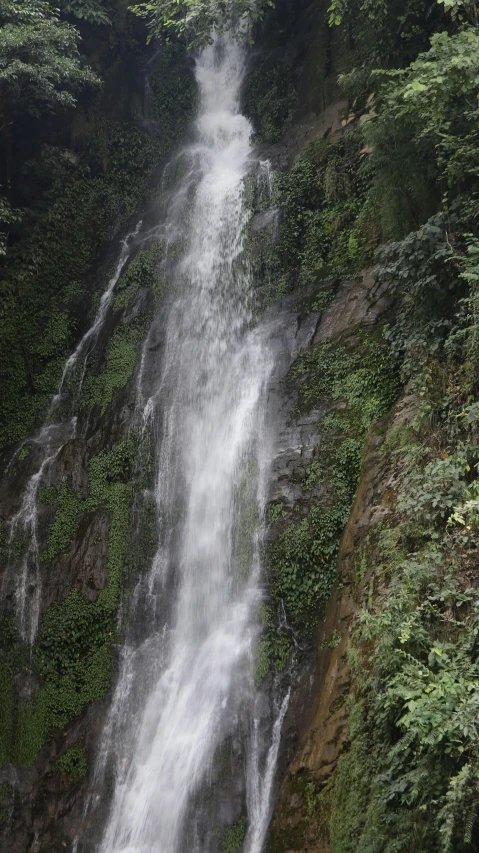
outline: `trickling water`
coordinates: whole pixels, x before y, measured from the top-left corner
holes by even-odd
[[[142,220],[139,220],[134,230],[123,240],[119,257],[113,275],[108,282],[107,286],[101,297],[93,323],[80,340],[76,348],[66,361],[62,373],[57,392],[52,399],[47,418],[47,423],[49,423],[60,400],[68,376],[73,372],[77,364],[82,360],[82,371],[75,392],[77,399],[81,392],[86,368],[87,358],[91,348],[95,343],[102,328],[112,301],[114,291],[122,272],[131,252],[132,244],[142,225]]]
[[[261,734],[258,718],[254,715],[252,723],[253,727],[249,759],[248,776],[249,781],[248,802],[249,828],[244,847],[244,853],[260,853],[269,823],[271,798],[281,737],[282,727],[288,707],[290,695],[290,688],[282,701],[273,724],[271,742],[267,755],[264,769],[261,773],[261,755],[262,751]]]
[[[244,235],[249,216],[244,197],[244,179],[252,163],[251,126],[238,107],[244,66],[243,47],[226,37],[202,52],[195,69],[201,99],[194,143],[181,153],[185,175],[170,202],[164,233],[180,236],[186,249],[175,274],[175,294],[166,323],[161,372],[147,399],[140,387],[137,399],[144,409],[139,421],[151,423],[159,444],[155,493],[161,540],[150,569],[140,581],[132,599],[131,634],[123,648],[119,679],[100,747],[93,784],[97,806],[102,805],[109,778],[114,785],[108,818],[97,851],[106,853],[204,853],[211,848],[198,829],[202,804],[198,793],[207,779],[217,748],[237,729],[240,717],[248,719],[252,737],[247,767],[250,808],[247,853],[260,853],[268,824],[270,799],[282,723],[288,699],[280,704],[266,756],[255,717],[256,689],[252,675],[260,590],[259,533],[248,532],[251,548],[245,560],[241,547],[247,493],[261,519],[267,467],[263,426],[266,391],[273,364],[266,329],[252,327],[251,284],[243,254]],[[148,347],[144,347],[140,369],[143,378]]]
[[[132,233],[123,240],[120,254],[114,273],[101,297],[99,305],[92,324],[80,340],[75,350],[66,360],[56,394],[52,397],[43,428],[29,441],[41,448],[41,460],[38,470],[32,475],[25,488],[19,510],[10,521],[9,552],[9,562],[12,561],[12,547],[17,537],[24,536],[27,542],[20,566],[16,568],[16,611],[18,616],[21,638],[31,645],[37,633],[41,601],[41,587],[40,560],[38,537],[38,489],[50,467],[68,441],[75,437],[77,418],[73,417],[65,422],[61,420],[55,421],[55,414],[62,397],[66,381],[80,365],[80,372],[74,383],[74,402],[79,402],[88,356],[97,340],[111,304],[115,287],[131,252],[132,244],[142,224],[140,220]],[[7,467],[8,474],[23,445],[22,444]],[[2,585],[2,592],[8,576],[6,571]]]
[[[32,643],[36,634],[39,618],[41,589],[39,571],[39,551],[37,533],[37,494],[40,483],[50,463],[54,461],[59,452],[60,448],[53,453],[45,457],[37,473],[30,478],[25,491],[20,509],[11,521],[9,542],[10,548],[19,532],[25,533],[28,538],[27,548],[23,556],[17,578],[16,595],[16,603],[21,636],[28,643]]]

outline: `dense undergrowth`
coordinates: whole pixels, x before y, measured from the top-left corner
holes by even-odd
[[[458,851],[475,849],[478,802],[477,679],[478,594],[477,588],[479,456],[477,423],[470,397],[457,383],[457,363],[449,365],[448,386],[442,390],[442,416],[431,425],[429,407],[435,402],[427,393],[412,425],[393,428],[386,436],[384,453],[390,455],[395,495],[394,509],[384,522],[371,531],[362,556],[358,555],[357,572],[368,577],[368,596],[361,610],[349,655],[357,686],[350,710],[350,749],[341,760],[332,793],[333,809],[331,831],[333,851]]]
[[[143,74],[152,52],[145,47],[143,34],[132,27],[130,17],[124,22],[120,3],[115,19],[117,39],[101,57],[91,56],[106,77],[100,90],[83,94],[74,114],[71,110],[74,99],[59,107],[70,108],[68,133],[64,126],[67,116],[59,115],[57,133],[38,135],[38,143],[19,156],[10,192],[15,209],[20,210],[18,220],[8,224],[6,255],[1,261],[0,370],[2,393],[0,404],[0,447],[16,442],[39,426],[58,385],[63,366],[95,308],[95,293],[108,273],[106,247],[122,231],[154,189],[154,171],[188,124],[195,98],[194,81],[182,47],[174,43],[164,47],[149,70],[151,99],[147,124],[142,119],[144,92],[132,90],[132,68],[137,75]],[[26,107],[17,120],[19,131],[35,132],[40,119]],[[112,109],[107,100],[112,98],[111,87],[122,86],[131,101],[127,111],[121,101]],[[107,400],[108,388],[91,390],[94,400]],[[94,34],[102,23],[95,20],[90,25]],[[25,6],[35,4],[37,0],[23,0]],[[32,128],[23,127],[28,120]]]
[[[19,765],[33,764],[48,734],[62,727],[81,712],[87,704],[104,696],[111,683],[112,646],[117,634],[117,612],[126,579],[131,507],[134,493],[139,483],[132,479],[133,461],[138,449],[133,439],[127,439],[108,451],[103,451],[91,459],[89,467],[89,495],[84,500],[65,482],[55,497],[56,513],[42,558],[48,560],[67,548],[74,536],[81,517],[102,510],[109,514],[108,552],[107,564],[108,582],[94,602],[87,601],[78,589],[73,589],[66,600],[59,604],[52,604],[44,615],[34,649],[33,659],[29,661],[29,651],[18,642],[16,628],[10,616],[3,616],[2,635],[1,764],[11,761]],[[33,672],[38,682],[38,689],[33,699],[15,701],[15,674],[25,668]],[[52,496],[44,491],[40,499],[51,500]]]
[[[434,12],[435,34],[415,23],[414,34],[406,26],[425,10],[409,4],[400,12],[406,45],[402,53],[391,34],[394,6],[333,2],[330,14],[345,15],[361,41],[374,23],[378,33],[374,53],[363,48],[363,67],[348,74],[345,84],[356,96],[355,106],[367,111],[362,133],[370,150],[363,171],[369,181],[364,210],[374,213],[378,239],[395,238],[375,252],[376,275],[396,301],[395,317],[386,333],[408,394],[416,401],[416,415],[409,425],[388,430],[384,446],[395,493],[394,508],[383,523],[373,528],[357,561],[358,583],[366,577],[366,593],[349,653],[356,686],[350,701],[349,743],[326,797],[330,795],[330,844],[334,853],[388,851],[461,851],[476,850],[479,801],[477,757],[477,556],[478,540],[477,341],[477,148],[478,38],[476,10],[473,3],[449,3]],[[394,70],[420,35],[432,40],[405,71]],[[388,71],[378,73],[378,58],[389,64]]]
[[[269,548],[273,609],[281,605],[296,633],[317,623],[330,591],[340,538],[357,485],[363,439],[371,423],[388,411],[401,389],[415,412],[413,420],[387,430],[383,446],[395,504],[380,527],[373,528],[356,561],[356,589],[366,589],[349,654],[354,686],[349,702],[350,732],[336,775],[325,792],[312,782],[301,792],[304,829],[284,838],[285,849],[299,849],[313,814],[333,853],[366,853],[474,851],[479,844],[478,693],[478,574],[478,329],[479,233],[477,102],[479,93],[478,6],[468,0],[395,3],[355,0],[332,0],[329,22],[354,39],[355,53],[340,82],[349,102],[340,137],[313,142],[297,158],[288,173],[276,175],[272,203],[281,212],[272,226],[251,236],[258,248],[256,268],[267,300],[310,286],[312,310],[323,310],[339,277],[352,276],[369,266],[393,303],[381,340],[363,341],[353,353],[337,344],[318,345],[292,368],[291,379],[298,396],[298,414],[318,406],[326,441],[305,475],[304,501],[291,511],[278,504],[270,508],[270,521],[278,532]],[[263,673],[271,661],[281,669],[289,651],[270,611],[260,665]],[[267,116],[256,127],[268,127]]]
[[[362,342],[349,352],[344,346],[327,341],[319,344],[292,366],[288,380],[297,390],[299,416],[324,406],[324,414],[317,419],[323,439],[315,457],[305,469],[304,479],[305,501],[286,512],[282,505],[271,505],[270,514],[280,531],[269,549],[268,564],[275,599],[282,602],[288,620],[294,628],[307,634],[315,628],[327,602],[335,576],[340,537],[348,518],[360,474],[362,445],[371,423],[388,411],[398,392],[398,376],[387,343],[364,335]]]

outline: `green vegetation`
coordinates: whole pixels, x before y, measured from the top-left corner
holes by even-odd
[[[96,405],[100,406],[101,414],[104,414],[111,402],[115,391],[125,386],[132,376],[137,357],[137,346],[141,341],[145,332],[145,324],[141,322],[125,326],[119,326],[114,333],[108,345],[106,365],[104,371],[97,375],[88,377],[83,389],[83,402],[85,406],[91,407]]]
[[[74,588],[64,602],[50,606],[42,620],[32,662],[29,667],[24,652],[17,642],[14,626],[5,621],[3,632],[5,639],[2,649],[3,661],[2,672],[3,686],[1,708],[3,746],[2,763],[11,760],[20,765],[32,765],[47,736],[53,731],[63,727],[83,710],[87,704],[104,696],[111,683],[111,654],[117,628],[117,611],[126,577],[131,504],[133,496],[132,468],[136,445],[133,439],[127,439],[108,451],[103,451],[91,459],[89,467],[90,492],[85,500],[63,484],[58,495],[57,511],[43,559],[49,559],[69,544],[75,532],[80,512],[94,512],[101,508],[110,514],[107,566],[108,582],[94,603],[88,601]],[[31,667],[41,682],[35,698],[14,703],[14,674],[22,667],[27,669]]]
[[[246,818],[242,815],[234,824],[223,831],[220,846],[222,853],[237,853],[242,847],[246,831]]]
[[[186,42],[190,48],[198,48],[213,41],[213,30],[220,35],[232,29],[241,37],[249,37],[252,24],[257,20],[261,20],[268,5],[273,5],[267,0],[149,0],[130,7],[134,13],[147,20],[151,39],[154,35],[167,36],[175,35]]]
[[[477,507],[479,459],[477,425],[477,288],[478,276],[477,203],[477,9],[474,3],[442,3],[426,18],[422,4],[401,4],[402,50],[393,34],[394,4],[334,2],[330,11],[335,23],[346,20],[359,36],[364,64],[344,79],[357,115],[366,115],[361,132],[369,153],[361,169],[367,181],[363,210],[368,211],[376,242],[393,237],[377,251],[377,277],[395,301],[394,321],[384,332],[416,407],[413,422],[388,431],[383,448],[394,496],[387,518],[371,530],[357,566],[358,589],[365,576],[371,579],[363,595],[349,656],[355,684],[350,703],[349,743],[327,792],[319,798],[330,803],[329,835],[332,853],[447,853],[474,850],[477,845],[478,788],[477,693],[477,581],[474,568],[479,535]],[[375,54],[365,42],[373,24],[376,32]],[[309,387],[299,393],[304,406],[310,405]],[[319,388],[331,374],[327,362]],[[402,58],[411,62],[403,71],[398,66]],[[335,429],[344,415],[333,413]],[[378,70],[378,55],[387,67]]]
[[[165,46],[150,70],[152,120],[161,125],[161,137],[152,138],[138,127],[137,117],[125,118],[125,109],[106,108],[103,92],[95,90],[79,97],[75,114],[70,114],[71,148],[33,143],[26,153],[16,149],[16,174],[24,176],[13,188],[12,204],[3,218],[12,222],[2,271],[0,331],[2,392],[0,408],[0,446],[17,440],[37,427],[56,389],[64,362],[92,317],[99,292],[109,275],[103,262],[107,241],[113,240],[129,218],[137,213],[143,194],[151,192],[152,173],[189,121],[195,94],[193,74],[184,64],[185,50],[173,43]],[[118,638],[117,613],[130,569],[138,572],[156,544],[156,508],[139,501],[141,548],[129,555],[131,512],[135,491],[143,489],[151,476],[151,454],[133,438],[128,438],[88,460],[89,490],[86,498],[76,491],[68,475],[57,488],[40,484],[37,502],[53,507],[54,515],[40,559],[48,572],[48,562],[65,553],[77,534],[79,523],[100,511],[109,515],[107,566],[108,582],[95,601],[88,601],[74,588],[63,602],[53,604],[43,616],[32,655],[20,642],[14,620],[3,616],[0,628],[0,762],[31,766],[48,737],[81,713],[90,702],[102,699],[111,685],[112,649]],[[167,280],[160,266],[164,248],[159,241],[132,259],[117,285],[113,306],[113,329],[109,340],[98,347],[89,362],[80,405],[97,408],[104,416],[116,392],[130,379],[152,310],[165,294]],[[99,62],[108,87],[117,74],[124,75],[125,49],[129,56],[128,75],[147,60],[147,54],[120,17],[114,17],[114,30],[124,43],[120,52],[114,39]],[[69,22],[75,17],[82,21],[82,33],[109,23],[112,6],[107,10],[96,0],[60,3],[61,9],[53,12],[59,34],[66,32],[77,43],[80,35]],[[71,778],[85,775],[83,747],[78,746],[61,757],[57,766]],[[29,444],[20,451],[19,460],[28,467]],[[28,698],[18,698],[21,679],[26,679]],[[141,287],[151,292],[137,305],[133,303]],[[18,536],[12,551],[22,553],[25,544]],[[26,128],[33,119],[22,114],[19,119]],[[66,107],[74,104],[74,96],[61,102]],[[86,81],[89,73],[82,61]],[[21,219],[17,207],[25,208]]]
[[[8,249],[2,265],[0,291],[3,309],[0,318],[0,375],[3,391],[0,406],[0,447],[15,442],[38,426],[57,387],[64,362],[83,332],[98,291],[104,287],[105,272],[100,265],[106,245],[138,210],[143,196],[150,192],[154,169],[189,121],[195,97],[194,80],[190,70],[184,68],[184,51],[175,44],[167,45],[151,68],[152,118],[161,124],[162,137],[153,139],[140,129],[135,118],[125,119],[123,113],[110,110],[105,115],[102,90],[81,95],[75,112],[70,116],[71,140],[69,148],[47,142],[24,151],[16,147],[15,173],[23,178],[13,187],[10,201]],[[125,33],[125,47],[136,66],[145,61],[145,47]],[[107,87],[114,75],[123,74],[120,55],[111,54],[104,61]],[[97,390],[95,402],[101,396],[100,406],[111,395],[112,385]],[[22,126],[42,119],[21,113]],[[72,24],[59,22],[64,27],[79,37]],[[20,220],[18,210],[25,208]]]
[[[70,488],[67,484],[63,483],[58,494],[50,495],[45,495],[46,503],[54,502],[55,508],[55,519],[50,528],[47,546],[42,552],[41,560],[51,560],[67,548],[72,540],[77,528],[78,516],[84,503],[79,495]]]
[[[293,651],[293,644],[290,630],[278,625],[278,616],[273,602],[262,607],[262,621],[265,629],[263,635],[256,648],[256,655],[254,673],[255,681],[259,685],[271,670],[282,672],[286,667]]]
[[[321,139],[309,145],[286,176],[277,176],[277,190],[283,213],[280,253],[283,267],[299,280],[301,286],[318,282],[337,272],[344,274],[353,273],[360,269],[362,259],[360,246],[365,228],[360,218],[366,187],[359,170],[361,138],[356,132],[350,131],[344,135],[340,143],[331,145]]]
[[[361,172],[363,139],[357,130],[348,130],[338,142],[330,143],[321,139],[307,146],[288,173],[275,173],[272,197],[267,196],[263,187],[260,194],[252,195],[252,209],[261,211],[265,206],[280,209],[280,218],[257,233],[251,233],[247,247],[255,278],[259,285],[265,302],[279,298],[288,292],[316,285],[315,302],[309,310],[324,310],[334,294],[332,279],[355,276],[368,261],[375,238],[367,209],[368,187],[371,181]],[[260,134],[274,135],[285,128],[268,113],[260,112],[257,124]],[[260,99],[249,108],[253,119],[264,106]],[[282,101],[276,97],[274,101],[280,111]],[[255,78],[251,75],[253,81],[249,85],[252,92]]]
[[[88,762],[85,748],[81,744],[77,744],[66,751],[55,763],[58,769],[66,773],[70,781],[74,781],[85,777],[88,770]]]
[[[295,628],[310,634],[327,602],[335,576],[340,537],[346,523],[359,479],[362,445],[371,423],[387,412],[398,395],[399,384],[394,360],[386,343],[364,337],[363,344],[350,353],[344,347],[327,342],[318,345],[301,358],[290,370],[289,382],[297,391],[298,406],[297,413],[301,414],[326,403],[330,408],[320,422],[325,433],[319,456],[305,471],[304,489],[309,491],[317,482],[321,483],[321,499],[315,498],[304,506],[297,505],[285,518],[281,507],[274,507],[269,519],[281,525],[279,535],[269,547],[268,562],[273,584],[274,597],[284,605],[288,619]],[[337,409],[337,403],[345,404],[345,408]]]
[[[71,24],[60,20],[59,12],[45,0],[0,0],[0,59],[2,90],[0,111],[2,142],[6,149],[6,166],[7,188],[10,193],[12,180],[11,163],[14,134],[19,117],[25,113],[36,117],[56,107],[69,107],[77,103],[74,94],[82,86],[99,84],[99,78],[89,69],[81,64],[78,47],[79,33]]]
[[[8,783],[3,783],[0,787],[0,804],[5,803],[6,800],[11,800],[11,793],[12,789]],[[0,809],[0,827],[5,824],[8,820],[9,814],[9,809],[7,805],[3,805]]]
[[[311,631],[327,601],[334,575],[340,535],[347,519],[359,476],[362,444],[372,422],[387,412],[405,382],[418,399],[420,420],[432,426],[447,418],[458,428],[449,406],[451,381],[457,397],[471,401],[465,417],[475,419],[478,252],[477,221],[477,137],[477,11],[474,3],[435,4],[428,10],[422,0],[405,4],[339,0],[330,6],[331,25],[348,26],[357,40],[358,67],[343,77],[342,84],[352,103],[342,136],[335,143],[320,140],[307,147],[287,174],[276,174],[272,204],[282,210],[277,244],[270,249],[272,233],[252,235],[253,251],[259,250],[255,269],[268,295],[274,281],[273,298],[298,287],[316,285],[319,311],[326,306],[332,278],[357,274],[362,267],[377,263],[376,278],[395,301],[393,322],[384,329],[384,339],[355,342],[354,349],[328,342],[315,347],[292,368],[290,381],[297,394],[297,415],[326,404],[330,407],[320,422],[324,436],[321,453],[304,474],[304,488],[313,494],[284,515],[283,508],[271,508],[270,518],[278,533],[267,551],[274,600],[281,601],[295,630]],[[258,672],[266,672],[271,645],[269,630],[259,652]],[[268,103],[257,96],[259,129],[268,119]],[[430,523],[418,494],[415,506],[424,514],[423,525]],[[453,359],[458,365],[453,380],[446,365]],[[261,198],[252,205],[261,211]]]
[[[351,592],[362,597],[348,654],[353,676],[348,739],[327,792],[300,778],[297,792],[304,802],[304,821],[294,842],[300,843],[318,810],[333,853],[470,853],[478,847],[479,792],[477,551],[479,546],[479,136],[479,24],[477,3],[465,0],[331,0],[329,24],[355,45],[354,66],[339,81],[349,102],[341,132],[311,143],[297,156],[289,172],[274,175],[274,188],[245,186],[251,210],[266,217],[252,222],[248,243],[250,265],[263,304],[285,294],[304,291],[303,314],[325,310],[339,282],[370,266],[392,306],[381,333],[349,329],[345,338],[314,346],[294,364],[286,381],[296,400],[292,418],[318,413],[321,442],[313,458],[293,475],[302,497],[291,507],[277,502],[268,508],[271,534],[265,549],[269,597],[262,613],[264,629],[257,651],[255,681],[282,670],[311,641],[334,584],[340,540],[356,493],[366,436],[376,421],[392,493],[381,523],[370,530],[353,570]],[[270,5],[243,0],[152,0],[133,7],[154,34],[168,37],[149,75],[153,99],[149,118],[159,132],[151,139],[141,128],[137,92],[128,108],[112,109],[108,79],[123,80],[123,62],[136,73],[148,61],[146,51],[114,6],[95,0],[61,0],[58,9],[43,0],[0,0],[2,86],[0,152],[0,254],[4,254],[1,281],[0,446],[20,440],[38,425],[61,374],[62,364],[89,322],[106,273],[105,247],[137,212],[155,167],[184,129],[194,106],[194,85],[184,50],[210,41],[212,27],[223,33],[244,14],[240,36]],[[46,564],[68,549],[84,519],[108,513],[108,584],[92,602],[75,589],[45,612],[31,657],[19,641],[12,617],[0,620],[0,760],[31,766],[48,737],[106,694],[111,682],[113,644],[118,641],[117,613],[130,571],[138,571],[154,550],[157,533],[154,501],[133,502],[151,473],[151,451],[131,437],[89,459],[89,494],[76,492],[69,477],[57,488],[41,487],[37,499],[55,510],[41,561]],[[160,265],[165,247],[158,242],[131,260],[116,288],[110,338],[100,344],[87,368],[81,404],[101,419],[110,415],[115,396],[131,379],[151,307],[164,295],[168,283]],[[283,34],[278,35],[281,53],[269,43],[245,82],[244,101],[260,142],[278,143],[293,120],[301,79]],[[238,584],[250,564],[255,523],[254,473],[248,472],[237,495],[235,547]],[[87,774],[86,751],[80,742],[60,756],[55,766],[73,782]],[[403,390],[412,400],[414,419],[388,430],[387,413]],[[242,816],[219,840],[223,853],[235,853],[243,844],[247,820]],[[133,505],[141,543],[131,560],[128,550]],[[89,43],[102,39],[108,59],[91,56]],[[333,650],[342,638],[334,628],[322,647]],[[154,299],[135,303],[140,288],[151,290]],[[22,679],[28,680],[30,698],[18,699]],[[17,457],[28,469],[28,444]],[[90,35],[82,44],[74,20]],[[91,65],[106,79],[103,91]],[[326,49],[334,51],[334,30]]]
[[[126,271],[119,280],[112,307],[116,311],[122,308],[126,308],[140,287],[151,288],[158,300],[164,293],[164,274],[160,265],[164,254],[164,249],[162,241],[157,241],[148,249],[141,252],[128,266]]]
[[[269,54],[259,61],[247,78],[243,99],[244,109],[247,114],[253,121],[257,134],[258,141],[272,143],[279,141],[287,128],[291,123],[296,102],[297,95],[291,79],[291,68],[284,63],[277,60],[274,54]]]
[[[83,386],[82,403],[85,407],[99,406],[102,415],[107,411],[117,390],[126,386],[132,376],[137,359],[139,346],[146,335],[154,304],[158,305],[166,291],[167,283],[163,270],[160,265],[163,255],[163,244],[157,241],[153,246],[139,254],[129,265],[126,272],[120,279],[113,305],[113,310],[117,311],[128,306],[133,300],[140,288],[149,288],[153,299],[142,308],[132,321],[118,325],[110,338],[106,353],[106,362],[102,371],[98,373],[90,372]]]
[[[332,849],[336,852],[410,850],[410,839],[415,837],[418,851],[470,851],[478,807],[477,778],[477,597],[473,566],[477,544],[478,447],[475,424],[457,434],[446,420],[431,436],[425,422],[413,432],[409,445],[395,451],[396,507],[392,523],[375,530],[374,595],[361,610],[350,656],[359,690],[350,711],[350,749],[341,760],[334,786],[331,831]],[[385,582],[388,593],[378,593]],[[451,409],[458,409],[451,399]]]
[[[110,25],[112,22],[110,15],[105,8],[104,0],[61,0],[60,7],[63,13],[79,20],[87,22],[91,24],[97,24]]]
[[[338,343],[324,342],[309,351],[292,366],[288,379],[297,396],[297,409],[293,414],[302,415],[323,405],[326,410],[319,422],[323,435],[317,458],[305,467],[302,484],[303,498],[290,509],[279,503],[270,505],[268,515],[275,534],[266,549],[266,563],[271,584],[269,603],[263,614],[264,634],[257,651],[255,678],[259,684],[271,668],[281,671],[285,666],[293,650],[291,630],[301,639],[310,640],[327,604],[335,578],[340,539],[348,518],[360,475],[362,447],[371,424],[387,412],[397,397],[400,387],[396,364],[386,341],[362,334],[362,340],[351,352]],[[278,627],[284,623],[285,616],[290,628]]]

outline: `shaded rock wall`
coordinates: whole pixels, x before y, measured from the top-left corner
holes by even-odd
[[[330,849],[322,839],[324,815],[316,803],[316,797],[330,779],[347,736],[348,717],[347,698],[352,685],[347,656],[347,648],[353,620],[369,582],[368,576],[359,579],[358,566],[370,532],[388,511],[390,484],[388,480],[388,462],[381,450],[386,429],[390,421],[402,415],[404,404],[399,402],[396,411],[373,424],[364,445],[360,480],[350,517],[342,537],[338,561],[338,579],[315,637],[312,652],[299,671],[285,725],[282,761],[282,781],[272,820],[269,850],[273,853],[287,853],[294,850],[323,853]],[[359,280],[343,283],[331,305],[322,316],[309,340],[309,347],[329,339],[353,344],[359,328],[372,329],[390,305],[378,290],[370,273],[366,272]],[[272,487],[272,496],[287,501],[298,499],[292,488],[297,467],[309,463],[321,441],[321,411],[312,411],[305,422],[292,418],[280,431],[279,453],[275,465],[276,479]]]

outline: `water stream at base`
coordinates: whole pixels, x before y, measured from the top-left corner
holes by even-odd
[[[253,668],[262,593],[260,560],[261,520],[265,499],[269,455],[264,424],[267,389],[274,363],[266,326],[254,326],[252,287],[242,246],[249,216],[244,195],[244,181],[254,162],[249,121],[240,113],[239,98],[245,63],[243,46],[228,36],[202,51],[195,66],[200,98],[194,142],[181,152],[182,179],[170,199],[164,233],[179,235],[185,251],[174,274],[174,293],[162,334],[164,341],[161,369],[148,392],[137,391],[138,421],[149,424],[158,443],[155,497],[159,527],[159,546],[150,568],[143,574],[131,598],[129,634],[121,653],[119,677],[99,748],[88,811],[102,817],[111,790],[108,815],[94,849],[100,853],[205,853],[218,847],[213,830],[205,832],[204,805],[201,794],[220,746],[241,729],[244,735],[247,823],[244,851],[261,853],[270,816],[270,804],[281,729],[290,694],[277,701],[268,717],[254,681]],[[244,536],[251,542],[246,562],[241,556]],[[79,837],[78,850],[92,850],[90,843]],[[256,523],[245,535],[253,504]],[[148,348],[143,349],[141,371],[142,377]]]

